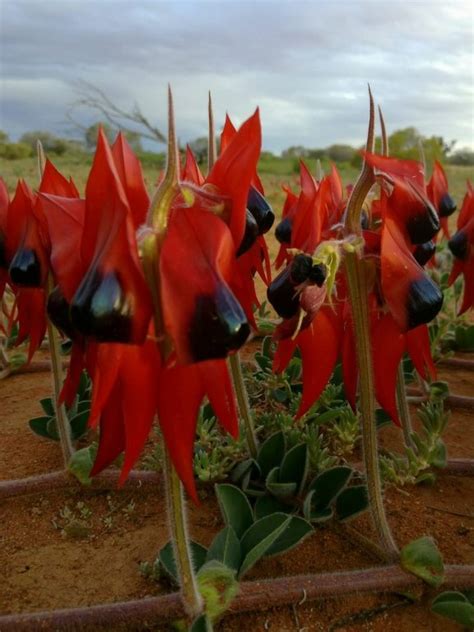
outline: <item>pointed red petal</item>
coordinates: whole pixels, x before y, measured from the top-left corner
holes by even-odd
[[[214,412],[223,427],[236,439],[239,433],[237,409],[233,387],[226,361],[209,361],[197,364],[196,367],[199,372],[207,396]]]
[[[199,503],[194,481],[193,464],[193,454],[197,417],[200,405],[204,396],[204,390],[199,372],[195,364],[184,367],[173,367],[162,372],[158,384],[158,419],[169,454],[176,470],[188,493],[195,503]]]
[[[184,168],[182,174],[182,180],[191,182],[199,186],[203,186],[205,179],[201,172],[195,157],[189,145],[186,148],[186,155]]]
[[[216,186],[221,194],[228,198],[231,204],[230,227],[234,242],[237,247],[241,244],[244,233],[247,199],[252,178],[255,173],[261,146],[261,129],[258,108],[254,115],[247,120],[240,128],[232,140],[220,155],[206,181]]]
[[[140,163],[122,132],[120,132],[112,147],[112,153],[115,165],[129,204],[135,229],[145,223],[146,218],[150,202],[150,199],[146,188]]]
[[[311,324],[298,335],[298,346],[301,350],[303,370],[303,391],[301,403],[295,418],[300,418],[312,406],[322,393],[330,378],[334,369],[340,351],[341,327],[340,315],[335,313],[329,308],[322,308],[318,313]]]
[[[421,326],[411,330],[406,333],[406,344],[407,350],[416,369],[419,374],[423,379],[427,380],[429,376],[432,380],[436,380],[436,370],[431,353],[430,341],[428,328],[425,324]]]
[[[120,396],[120,388],[118,383],[115,388],[111,393],[109,398],[102,412],[100,422],[100,432],[98,452],[91,472],[91,476],[95,476],[107,467],[122,453],[125,448],[125,431]]]
[[[371,333],[376,397],[381,407],[389,414],[396,425],[400,426],[396,397],[396,388],[398,367],[402,359],[405,347],[405,340],[403,335],[391,315],[387,314],[378,319],[373,326]]]

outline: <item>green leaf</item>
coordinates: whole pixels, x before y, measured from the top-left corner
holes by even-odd
[[[308,470],[308,451],[306,443],[302,443],[295,446],[287,452],[281,464],[279,475],[279,479],[281,483],[296,483],[297,489],[298,491],[304,486]]]
[[[90,477],[90,473],[96,456],[97,450],[96,445],[92,444],[92,445],[74,452],[68,464],[68,470],[84,485],[90,485],[92,481]]]
[[[179,585],[179,582],[172,544],[173,543],[169,542],[159,551],[158,557],[160,570],[163,570],[168,577],[174,584]],[[201,567],[205,564],[207,553],[207,549],[198,543],[193,541],[190,542],[191,555],[194,571],[197,573]]]
[[[265,484],[268,491],[275,496],[284,498],[291,496],[295,494],[297,490],[297,485],[295,482],[283,483],[279,480],[280,471],[280,467],[274,467],[269,473],[266,479]]]
[[[434,467],[441,468],[445,468],[447,465],[447,450],[444,441],[439,437],[436,442],[435,446],[431,454],[430,462]]]
[[[431,609],[435,613],[453,620],[469,629],[474,629],[474,605],[468,600],[464,594],[456,591],[447,591],[442,593],[432,602]]]
[[[302,540],[313,532],[313,528],[309,522],[298,516],[291,516],[290,522],[284,531],[268,549],[265,555],[268,556],[288,551],[301,542]]]
[[[265,357],[270,358],[272,357],[272,338],[271,336],[267,336],[263,339],[262,346],[262,353]]]
[[[90,410],[85,411],[77,414],[70,420],[71,434],[73,441],[77,440],[85,434],[87,430],[87,424],[89,417]]]
[[[83,399],[85,400],[80,401],[77,406],[77,413],[88,412],[90,411],[91,407],[91,400],[87,399]]]
[[[429,388],[430,398],[435,399],[445,399],[449,394],[449,386],[447,382],[443,381],[436,381],[430,383]]]
[[[51,417],[48,421],[47,426],[47,430],[49,434],[49,437],[54,440],[59,441],[59,435],[57,425],[57,421],[55,417]]]
[[[457,349],[464,351],[474,351],[474,324],[469,326],[460,326],[456,327],[455,332],[455,341]]]
[[[52,398],[45,398],[40,400],[40,404],[45,414],[50,417],[54,417],[56,413],[53,403],[53,402]]]
[[[340,521],[345,521],[354,518],[368,508],[368,497],[366,485],[357,485],[344,489],[337,498],[336,505],[336,510],[337,516]]]
[[[254,509],[255,516],[257,520],[271,514],[279,512],[284,513],[290,513],[291,507],[280,502],[273,496],[265,495],[258,498],[255,504]]]
[[[304,502],[303,507],[303,513],[306,519],[312,522],[323,522],[327,521],[333,517],[334,511],[332,508],[325,508],[318,510],[313,510],[312,504],[315,491],[311,490],[307,495]]]
[[[28,423],[32,431],[39,436],[50,439],[54,438],[50,436],[48,428],[48,424],[51,418],[46,416],[42,416],[44,417],[39,417],[30,419]]]
[[[260,468],[262,477],[266,478],[269,472],[275,467],[280,465],[285,454],[285,438],[283,432],[279,431],[269,437],[260,447],[257,458],[257,462]]]
[[[238,463],[232,471],[230,477],[231,481],[235,483],[239,483],[247,474],[252,473],[252,469],[253,470],[259,473],[260,471],[259,467],[257,463],[254,459],[249,458],[245,460]]]
[[[335,466],[324,471],[315,478],[310,485],[309,489],[314,491],[311,501],[312,511],[316,512],[329,507],[335,501],[338,496],[347,485],[353,473],[352,468],[345,466]]]
[[[238,577],[240,577],[245,573],[261,558],[283,533],[291,521],[291,517],[283,513],[276,513],[257,520],[244,534],[241,539],[241,545],[243,560]]]
[[[210,622],[206,614],[202,614],[197,618],[193,621],[189,629],[189,632],[208,632],[213,628],[208,626],[210,626]]]
[[[402,550],[400,561],[403,568],[424,580],[431,586],[438,587],[443,582],[444,576],[444,567],[442,557],[434,541],[431,537],[425,536],[407,544]]]
[[[216,535],[207,552],[206,558],[206,562],[213,560],[217,560],[229,568],[238,572],[241,561],[241,551],[240,542],[234,530],[231,526],[227,526]]]
[[[252,509],[248,500],[244,493],[237,487],[227,484],[217,484],[215,488],[218,501],[225,523],[233,528],[238,538],[241,538],[243,535],[253,523],[254,519]]]

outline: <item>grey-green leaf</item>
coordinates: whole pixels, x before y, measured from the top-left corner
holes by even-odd
[[[260,468],[262,477],[266,478],[269,472],[275,467],[280,465],[285,454],[285,447],[286,447],[284,434],[280,431],[270,436],[260,447],[257,458],[257,462]]]
[[[368,508],[368,498],[366,485],[357,485],[344,489],[339,495],[336,501],[336,511],[339,521],[345,521],[354,518]]]
[[[281,483],[279,477],[280,471],[280,467],[274,467],[269,473],[266,479],[265,484],[268,491],[272,494],[277,497],[288,497],[295,494],[297,490],[297,484],[294,482]]]
[[[170,580],[178,586],[179,582],[172,543],[168,542],[159,552],[158,556],[160,568],[164,571]],[[207,549],[198,543],[191,541],[190,546],[194,571],[197,573],[206,561]]]
[[[310,486],[310,490],[314,491],[312,498],[312,511],[318,511],[327,508],[332,504],[347,485],[351,477],[353,472],[352,468],[345,466],[335,466],[324,471],[314,479]]]
[[[313,532],[313,528],[309,522],[298,516],[291,516],[290,522],[284,531],[268,549],[265,555],[273,555],[288,551],[301,542],[302,540]]]
[[[400,560],[403,568],[424,580],[431,586],[438,587],[444,581],[444,567],[442,557],[434,541],[431,537],[425,536],[407,544],[402,550]]]
[[[206,561],[216,560],[223,563],[225,566],[238,572],[241,561],[241,551],[240,542],[234,530],[231,526],[227,526],[216,535],[207,552]]]
[[[280,502],[273,496],[268,495],[264,495],[257,499],[255,504],[254,509],[255,516],[257,520],[271,514],[279,512],[286,513],[291,513],[291,507]]]
[[[300,490],[304,485],[308,469],[308,451],[306,443],[302,443],[295,446],[286,453],[281,464],[279,477],[281,483],[296,483],[297,489]]]
[[[291,521],[291,517],[283,513],[278,513],[267,516],[256,521],[245,533],[241,539],[241,546],[243,561],[240,569],[239,578],[246,572],[261,558],[283,533]]]
[[[244,533],[252,524],[254,519],[252,509],[248,500],[244,493],[238,488],[232,485],[226,484],[217,484],[215,488],[218,501],[226,525],[232,526],[238,538],[241,538]]]

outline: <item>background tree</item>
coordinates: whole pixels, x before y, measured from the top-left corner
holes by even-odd
[[[126,110],[121,108],[108,97],[100,88],[86,81],[80,80],[75,83],[77,93],[79,98],[73,103],[67,115],[68,120],[76,127],[86,132],[88,128],[86,128],[74,118],[73,113],[77,108],[93,110],[100,113],[102,119],[116,132],[120,131],[134,135],[135,138],[146,138],[159,143],[166,143],[166,136],[144,116],[138,104],[134,105],[132,110]],[[130,136],[127,137],[130,143]]]

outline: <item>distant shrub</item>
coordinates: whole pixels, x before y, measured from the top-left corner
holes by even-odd
[[[7,160],[14,160],[27,158],[33,155],[33,151],[29,144],[21,142],[18,143],[0,143],[0,156]]]
[[[449,156],[448,160],[449,164],[457,165],[462,166],[474,166],[474,152],[468,148],[464,148],[456,151]]]

